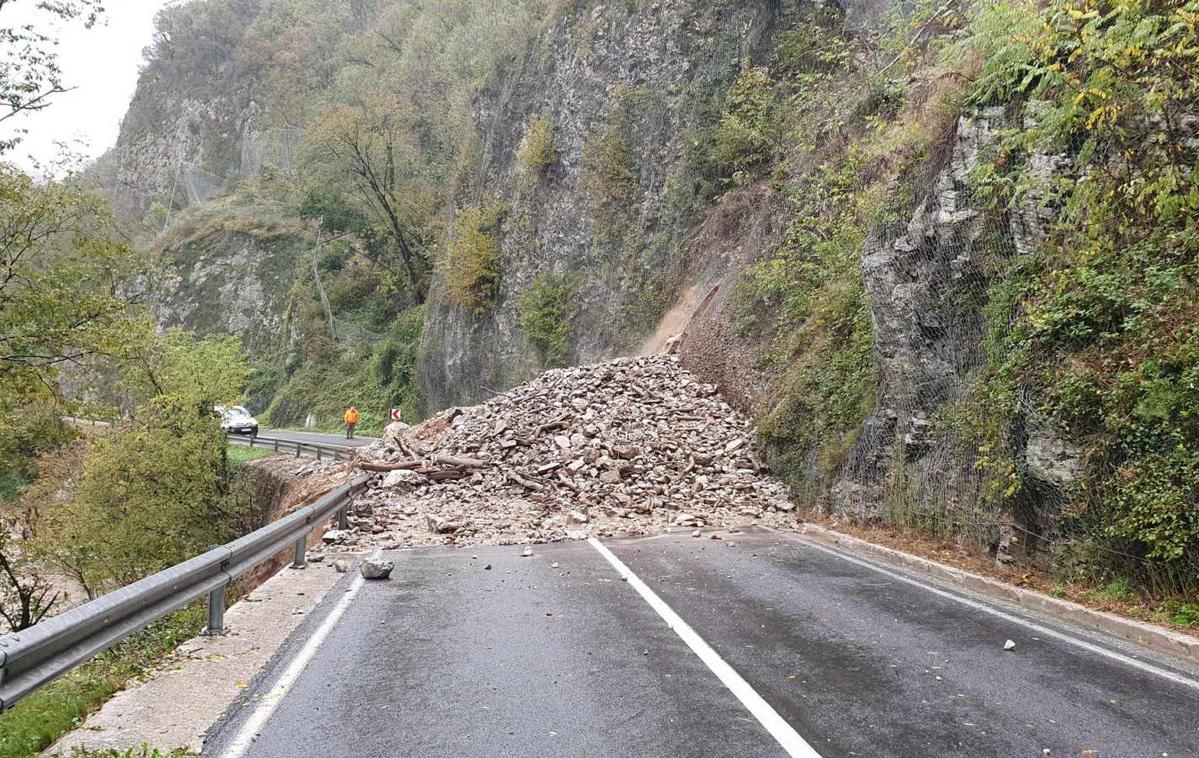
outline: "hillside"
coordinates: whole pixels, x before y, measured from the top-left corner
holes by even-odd
[[[767,464],[793,488],[802,506],[953,538],[1008,563],[1044,566],[1068,578],[1129,581],[1170,594],[1193,593],[1199,566],[1199,326],[1194,229],[1195,3],[1126,3],[1099,10],[1066,0],[1033,4],[710,2],[383,0],[200,0],[167,9],[117,146],[93,171],[125,219],[166,262],[158,314],[167,323],[242,334],[258,369],[253,399],[274,423],[335,422],[345,404],[356,403],[377,430],[387,407],[401,404],[412,417],[483,400],[548,368],[658,350],[668,335],[682,333],[681,362],[752,416]]]

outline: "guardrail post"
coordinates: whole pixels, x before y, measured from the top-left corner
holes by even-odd
[[[295,457],[298,458],[300,457],[301,453],[302,444],[300,443],[296,443]]]
[[[279,452],[279,440],[276,438],[274,441],[274,452],[277,453]]]
[[[256,436],[252,435],[249,438],[249,447],[253,448],[255,444],[255,437]]]
[[[225,586],[223,585],[210,591],[208,595],[207,608],[207,625],[203,632],[204,636],[218,636],[224,634],[223,618],[225,609]]]
[[[294,547],[294,557],[292,567],[294,569],[301,569],[306,568],[306,547],[307,549],[306,538],[306,534],[298,538]]]
[[[318,461],[322,459],[322,449],[319,445],[315,447],[316,451]]]
[[[337,511],[338,519],[338,528],[343,530],[348,528],[348,524],[347,513],[348,505],[344,505]]]

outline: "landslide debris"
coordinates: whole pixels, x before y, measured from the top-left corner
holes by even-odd
[[[355,466],[373,474],[369,489],[357,498],[350,517],[355,530],[341,539],[347,543],[388,548],[421,544],[516,544],[598,536],[655,534],[672,527],[716,527],[724,529],[753,524],[783,527],[793,522],[787,487],[766,476],[752,450],[750,424],[721,399],[714,385],[701,383],[672,356],[616,360],[596,365],[548,371],[532,381],[474,407],[449,409],[416,426],[391,424],[382,440],[360,450]]]

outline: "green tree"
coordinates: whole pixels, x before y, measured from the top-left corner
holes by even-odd
[[[345,183],[388,235],[391,245],[379,259],[385,268],[401,268],[416,303],[422,303],[427,293],[428,262],[425,250],[430,238],[429,223],[431,215],[428,194],[418,170],[421,163],[418,146],[406,123],[406,105],[396,98],[375,94],[356,105],[337,105],[324,114],[310,129],[313,157],[337,181]]]
[[[121,237],[104,203],[69,181],[37,185],[29,177],[9,167],[0,167],[0,440],[0,468],[10,472],[29,456],[21,441],[32,409],[53,405],[60,414],[72,405],[63,389],[65,377],[75,386],[85,385],[108,360],[123,356],[133,336],[148,333],[150,323],[141,305],[146,295],[137,282],[149,269],[146,259],[132,250]]]
[[[63,81],[53,37],[38,29],[43,24],[48,26],[57,21],[81,20],[88,29],[97,21],[103,10],[100,0],[60,0],[37,2],[34,7],[38,14],[37,23],[10,24],[13,8],[18,5],[18,0],[0,0],[0,124],[22,113],[41,110],[49,105],[54,96],[69,91]],[[12,148],[20,139],[19,135],[0,139],[0,153]]]
[[[255,526],[255,513],[233,495],[232,473],[226,458],[226,440],[212,406],[238,400],[248,382],[248,369],[238,341],[232,337],[211,337],[198,341],[183,331],[169,331],[144,342],[133,357],[125,382],[129,394],[138,399],[130,418],[93,442],[85,457],[82,476],[69,501],[42,514],[50,524],[45,552],[92,591],[123,585],[207,549],[212,543],[228,540]]]

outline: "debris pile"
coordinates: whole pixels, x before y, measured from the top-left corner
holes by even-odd
[[[748,422],[719,398],[715,386],[699,382],[671,356],[617,360],[597,365],[549,371],[528,383],[472,408],[451,408],[415,427],[393,423],[382,440],[360,450],[356,467],[373,473],[371,489],[357,498],[350,518],[356,529],[342,541],[389,548],[418,544],[515,544],[597,536],[653,534],[672,527],[725,529],[752,524],[782,526],[792,522],[787,488],[766,476],[753,452]]]

